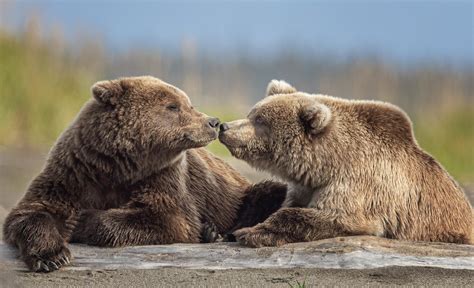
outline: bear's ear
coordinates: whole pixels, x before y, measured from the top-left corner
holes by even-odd
[[[93,97],[100,103],[114,105],[118,103],[118,99],[123,92],[123,88],[119,81],[115,80],[100,81],[95,83],[91,88]]]
[[[300,114],[300,119],[305,129],[306,133],[310,136],[315,136],[319,134],[324,131],[331,121],[332,117],[331,110],[326,105],[319,103],[313,103],[302,107]]]
[[[282,80],[273,80],[268,84],[266,92],[266,96],[276,95],[277,94],[291,94],[297,92],[297,90],[292,86],[286,82]]]

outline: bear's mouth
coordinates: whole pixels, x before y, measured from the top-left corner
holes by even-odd
[[[230,150],[231,149],[237,149],[242,150],[240,149],[245,149],[246,145],[246,143],[236,143],[240,141],[234,141],[236,140],[229,137],[227,137],[225,133],[221,132],[218,137],[220,142]]]
[[[217,133],[215,130],[211,130],[214,132],[209,133],[206,135],[194,135],[189,133],[185,133],[184,136],[184,140],[189,143],[191,143],[193,147],[202,147],[217,139]]]

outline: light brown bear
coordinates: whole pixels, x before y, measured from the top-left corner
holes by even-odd
[[[461,188],[441,166],[438,162],[420,148],[415,140],[410,120],[402,110],[391,104],[374,101],[357,101],[300,92],[285,82],[273,80],[267,88],[267,97],[255,105],[245,119],[222,124],[219,138],[237,158],[245,160],[254,167],[271,172],[289,183],[288,192],[282,209],[270,216],[266,221],[253,227],[237,230],[234,234],[241,243],[254,247],[282,245],[286,243],[309,241],[339,236],[356,235],[373,235],[390,238],[420,241],[434,241],[460,243],[474,243],[472,209]]]
[[[67,245],[70,240],[94,245],[111,246],[158,244],[181,242],[199,242],[204,223],[208,223],[220,233],[224,233],[235,226],[256,225],[247,220],[237,221],[238,214],[245,214],[246,206],[239,210],[242,200],[256,192],[257,201],[268,201],[261,194],[276,189],[283,196],[287,189],[276,183],[268,182],[254,188],[231,167],[201,147],[216,139],[219,121],[195,110],[186,94],[178,88],[152,77],[134,77],[98,82],[92,87],[93,98],[83,108],[75,120],[59,138],[50,153],[46,164],[41,173],[31,183],[25,196],[7,217],[4,226],[4,240],[19,248],[21,256],[31,270],[49,272],[69,263],[71,258]],[[266,216],[259,215],[255,218],[264,219],[277,209],[268,212]]]

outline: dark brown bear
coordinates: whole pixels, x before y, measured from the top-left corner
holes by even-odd
[[[31,183],[25,196],[7,217],[4,227],[4,239],[19,248],[21,256],[31,270],[48,272],[70,263],[71,255],[66,245],[70,240],[103,246],[162,244],[178,242],[199,242],[202,223],[212,223],[221,234],[234,227],[241,202],[246,193],[265,194],[265,187],[260,192],[253,189],[247,181],[228,165],[202,148],[217,137],[216,129],[219,121],[195,110],[186,94],[177,88],[153,77],[136,77],[97,82],[92,88],[93,97],[83,108],[77,118],[59,138],[50,153],[44,169]],[[266,216],[255,216],[262,220]]]

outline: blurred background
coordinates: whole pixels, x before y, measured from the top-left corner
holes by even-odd
[[[414,122],[416,136],[421,146],[441,162],[454,177],[470,191],[474,181],[474,27],[474,3],[469,1],[219,1],[21,1],[0,0],[0,223],[6,212],[23,194],[30,180],[40,171],[49,148],[90,96],[90,86],[97,80],[136,75],[154,75],[185,90],[199,110],[226,120],[243,117],[254,103],[263,97],[267,83],[273,78],[284,79],[303,91],[356,99],[374,99],[392,102],[406,110]],[[264,177],[235,160],[227,158],[252,180]],[[208,148],[224,157],[230,156],[217,141]]]

